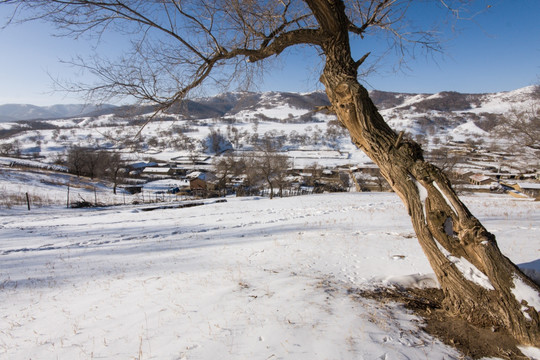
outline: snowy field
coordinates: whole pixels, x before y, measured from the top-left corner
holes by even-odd
[[[348,193],[316,195],[273,200],[258,198],[229,198],[226,203],[210,203],[198,207],[144,211],[143,207],[129,206],[101,209],[36,208],[29,212],[22,208],[0,209],[0,359],[9,359],[420,359],[462,359],[457,351],[419,331],[419,320],[399,305],[380,304],[371,300],[356,301],[346,293],[349,288],[368,288],[395,283],[424,286],[436,284],[431,270],[416,240],[406,212],[397,196],[390,193]],[[464,197],[465,201],[491,232],[497,235],[501,250],[520,266],[540,271],[540,203],[487,194]],[[539,349],[525,349],[531,358],[537,358]]]

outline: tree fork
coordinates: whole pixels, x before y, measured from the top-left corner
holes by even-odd
[[[526,276],[507,258],[501,254],[495,239],[469,211],[454,192],[447,178],[440,169],[424,161],[420,146],[412,141],[403,139],[388,126],[372,102],[366,90],[355,80],[332,72],[336,67],[328,65],[321,79],[338,118],[350,132],[353,142],[367,154],[379,167],[383,175],[402,200],[407,208],[419,241],[438,279],[445,296],[444,307],[451,314],[459,316],[477,325],[490,326],[510,333],[519,343],[540,346],[540,323],[538,311],[533,305],[518,301],[512,290],[519,281],[540,294],[540,288]],[[458,265],[464,263],[470,274],[466,274]]]
[[[405,204],[420,244],[434,271],[445,296],[444,307],[450,314],[457,315],[477,325],[488,325],[508,331],[518,342],[540,347],[540,322],[538,310],[534,306],[516,298],[512,290],[518,283],[528,287],[540,304],[540,288],[527,277],[507,258],[502,255],[494,238],[469,211],[456,195],[446,177],[441,170],[424,161],[422,150],[418,144],[409,140],[404,140],[394,132],[384,120],[371,100],[367,91],[357,80],[357,66],[351,55],[348,31],[349,22],[345,12],[344,2],[340,0],[305,0],[319,23],[323,32],[321,46],[326,58],[326,64],[320,79],[339,120],[349,131],[353,142],[377,164],[383,176]]]

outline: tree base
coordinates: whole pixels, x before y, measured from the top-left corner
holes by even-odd
[[[473,325],[466,321],[447,312],[443,307],[444,295],[442,290],[433,288],[427,289],[402,289],[380,288],[379,289],[366,291],[357,289],[350,289],[349,293],[354,297],[371,299],[383,302],[396,302],[401,303],[408,309],[423,319],[423,330],[447,345],[455,348],[465,356],[474,359],[478,359],[486,357],[494,357],[505,359],[527,360],[529,358],[524,356],[518,348],[518,343],[512,336],[503,330],[495,328],[495,324],[486,324],[482,327]]]

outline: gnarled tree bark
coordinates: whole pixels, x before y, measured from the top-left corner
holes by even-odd
[[[412,141],[404,140],[388,126],[371,100],[367,91],[357,80],[357,63],[351,57],[348,33],[348,22],[343,1],[315,0],[306,0],[323,30],[322,47],[326,61],[321,81],[340,122],[349,130],[353,142],[369,156],[379,167],[383,175],[406,206],[419,241],[437,277],[445,296],[444,306],[450,313],[460,316],[477,325],[490,326],[508,331],[520,343],[540,346],[540,321],[538,304],[531,304],[521,299],[515,289],[524,286],[538,296],[540,288],[527,277],[507,258],[500,251],[494,238],[469,211],[453,190],[449,181],[440,169],[424,161],[420,146]]]

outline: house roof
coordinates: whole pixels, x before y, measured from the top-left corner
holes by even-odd
[[[186,175],[186,179],[191,180],[200,179],[206,181],[211,181],[216,179],[216,178],[213,174],[204,172],[196,171],[195,171]]]
[[[454,170],[454,174],[455,173],[459,175],[467,175],[471,173],[473,173],[473,171],[472,169],[462,168],[458,168]]]
[[[171,160],[177,162],[187,164],[191,164],[194,162],[206,162],[210,157],[209,155],[203,154],[182,154],[182,155],[171,158]]]
[[[168,173],[171,169],[172,168],[166,167],[146,167],[143,171],[143,173]]]
[[[477,182],[483,182],[493,180],[489,177],[481,174],[473,174],[475,175],[471,175],[469,178]]]
[[[194,171],[186,175],[186,178],[190,180],[193,180],[199,178],[203,180],[204,180],[205,176],[205,173],[198,171]]]
[[[149,163],[143,162],[139,162],[131,164],[129,166],[134,169],[139,169],[149,167],[156,167],[158,164],[155,162],[147,162]]]
[[[524,183],[518,182],[517,185],[522,189],[540,190],[540,184],[538,183]]]

